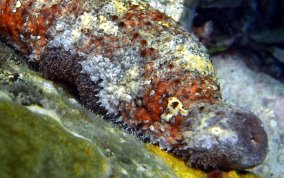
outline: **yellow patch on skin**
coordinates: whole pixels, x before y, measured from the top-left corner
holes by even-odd
[[[72,39],[75,40],[76,40],[80,37],[81,33],[79,29],[75,29],[77,30],[72,30]]]
[[[126,76],[127,76],[131,79],[136,79],[138,77],[139,73],[139,68],[136,66],[133,67],[127,70],[129,71],[126,71]]]
[[[125,4],[124,4],[120,1],[114,1],[114,6],[116,10],[117,14],[117,15],[121,16],[125,14],[128,10],[125,6]]]
[[[184,116],[188,114],[188,110],[185,110],[183,107],[183,103],[176,97],[170,97],[168,100],[168,104],[166,109],[165,112],[161,115],[161,119],[165,120],[169,122],[171,118],[178,115],[179,114],[180,114]]]
[[[99,28],[104,30],[105,33],[109,35],[117,35],[118,31],[118,26],[114,23],[112,21],[108,21],[106,17],[102,16],[99,16]]]
[[[160,24],[166,27],[170,27],[171,25],[171,23],[166,21],[160,21],[162,22],[157,22]]]
[[[83,15],[80,16],[81,21],[82,20],[81,24],[82,28],[89,28],[90,24],[90,23],[94,23],[96,20],[95,18],[92,14],[85,12],[84,11]]]
[[[14,14],[17,10],[17,9],[21,8],[22,4],[21,1],[17,1],[12,11]]]
[[[212,134],[217,135],[224,135],[226,131],[222,129],[219,127],[212,127],[214,128],[210,128],[209,130]]]
[[[22,4],[21,1],[17,1],[15,6],[16,8],[20,8]]]
[[[196,71],[205,76],[209,74],[208,71],[210,72],[214,71],[214,69],[212,63],[207,59],[198,55],[193,54],[183,45],[177,45],[176,50],[175,56],[180,60],[178,61],[182,61],[181,65],[185,70]]]

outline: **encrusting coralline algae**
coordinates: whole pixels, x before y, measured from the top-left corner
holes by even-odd
[[[215,77],[214,69],[209,59],[205,49],[192,34],[187,33],[174,20],[145,3],[135,0],[89,0],[85,1],[73,0],[52,0],[48,1],[36,0],[5,0],[0,2],[0,34],[3,40],[10,44],[30,61],[37,65],[40,72],[52,80],[61,80],[75,86],[79,92],[80,98],[88,108],[104,114],[108,117],[124,123],[127,127],[135,129],[136,133],[186,161],[188,165],[206,169],[217,168],[225,170],[232,169],[243,169],[253,167],[261,163],[265,159],[267,152],[267,136],[259,119],[250,112],[234,108],[224,103],[221,98],[220,89]]]

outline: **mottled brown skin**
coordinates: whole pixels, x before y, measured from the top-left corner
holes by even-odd
[[[130,128],[134,128],[138,132],[153,142],[157,142],[163,136],[165,140],[159,141],[160,146],[185,160],[189,165],[209,169],[216,168],[225,170],[250,168],[261,163],[267,154],[267,136],[261,123],[256,116],[251,113],[234,109],[223,104],[217,82],[209,76],[200,76],[193,72],[184,72],[178,73],[180,67],[170,63],[166,66],[169,70],[162,78],[157,76],[153,68],[155,60],[161,57],[158,51],[149,45],[148,41],[143,38],[138,29],[142,28],[155,35],[169,29],[167,26],[156,23],[171,20],[164,14],[151,8],[141,11],[137,5],[131,5],[129,11],[121,17],[109,15],[109,19],[116,23],[122,33],[122,39],[114,35],[100,36],[93,36],[89,31],[83,32],[90,35],[88,40],[73,48],[88,53],[93,52],[114,60],[120,57],[117,53],[117,49],[125,49],[131,47],[139,47],[139,55],[146,60],[143,64],[143,78],[151,79],[151,83],[144,88],[143,95],[131,103],[121,102],[119,115],[123,117],[123,122]],[[11,0],[0,1],[0,36],[7,42],[28,58],[32,54],[37,56],[35,62],[39,67],[39,71],[49,79],[67,82],[76,87],[82,102],[89,108],[106,115],[108,110],[102,107],[97,95],[100,90],[100,81],[94,83],[87,74],[82,73],[82,67],[79,62],[86,60],[84,57],[61,48],[55,48],[47,47],[47,42],[53,38],[47,31],[64,10],[76,17],[84,11],[79,7],[80,2],[75,0],[67,4],[55,4],[49,7],[33,8],[35,0],[29,0],[13,13],[15,1]],[[206,149],[199,145],[188,145],[188,142],[194,142],[196,138],[188,138],[183,134],[187,131],[196,132],[197,126],[204,116],[210,124],[208,128],[216,126],[222,127],[223,118],[230,118],[227,129],[235,131],[240,138],[235,146],[221,142],[219,146]],[[185,109],[191,111],[186,116],[179,114],[173,117],[170,122],[163,121],[160,116],[166,109],[169,98],[174,96],[183,103]],[[186,33],[175,29],[170,29],[177,33]],[[39,41],[31,36],[40,36]],[[207,113],[213,113],[212,117],[207,117]],[[209,86],[217,86],[217,90],[209,87]],[[173,107],[177,107],[178,103],[173,103]],[[150,129],[150,125],[154,127],[154,131]],[[111,117],[119,117],[112,115]]]
[[[43,54],[46,60],[40,61],[39,67],[40,65],[39,71],[46,77],[52,80],[57,81],[66,82],[77,89],[80,99],[84,104],[88,108],[100,114],[105,114],[108,112],[102,107],[98,106],[98,99],[96,95],[99,90],[99,86],[93,83],[86,74],[81,73],[81,65],[77,62],[84,60],[81,56],[68,53],[69,52],[63,52],[58,49],[50,49]]]
[[[196,167],[203,167],[207,169],[216,168],[227,171],[233,169],[235,169],[235,165],[239,165],[240,169],[247,167],[248,168],[255,166],[249,166],[249,164],[257,164],[259,161],[259,157],[265,157],[268,151],[262,148],[267,147],[267,135],[264,130],[259,128],[259,125],[262,123],[258,120],[257,116],[252,113],[251,112],[233,108],[229,106],[225,106],[222,104],[221,106],[215,105],[209,107],[203,108],[197,107],[192,111],[192,115],[200,120],[205,114],[211,111],[215,113],[209,119],[210,121],[208,127],[219,126],[225,130],[227,126],[225,126],[221,121],[225,118],[235,118],[226,121],[230,128],[236,132],[240,138],[234,145],[228,144],[220,145],[217,147],[212,147],[208,153],[205,149],[199,146],[195,146],[191,147],[192,153],[195,153],[189,155],[189,153],[178,149],[173,151],[177,155],[181,157],[190,165]],[[252,155],[248,157],[244,157],[240,158],[238,152],[242,152],[245,155]],[[187,128],[192,131],[197,132],[194,128]],[[246,145],[246,147],[239,147],[239,145]],[[194,124],[202,124],[198,122]],[[228,150],[232,150],[229,153]],[[228,158],[228,153],[230,155]],[[238,121],[242,120],[242,122]]]

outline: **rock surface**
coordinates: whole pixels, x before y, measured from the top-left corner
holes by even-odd
[[[0,102],[0,116],[1,120],[0,125],[0,133],[1,137],[0,141],[1,149],[0,157],[2,158],[0,163],[1,171],[1,177],[41,177],[44,175],[47,177],[73,177],[92,177],[90,176],[105,177],[110,175],[110,164],[104,155],[99,151],[97,147],[88,140],[70,132],[63,128],[61,123],[45,115],[36,114],[23,107],[12,102],[1,99]]]

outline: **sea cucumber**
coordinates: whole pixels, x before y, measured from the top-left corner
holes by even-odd
[[[3,41],[11,45],[28,60],[37,65],[39,71],[48,78],[68,82],[77,88],[82,102],[89,108],[123,123],[129,128],[135,129],[137,134],[184,160],[188,165],[207,169],[216,168],[225,170],[251,168],[261,163],[265,158],[268,150],[266,133],[261,122],[253,113],[232,107],[222,101],[220,89],[215,76],[214,69],[204,47],[198,41],[195,36],[187,32],[171,18],[138,0],[88,0],[84,1],[74,0],[1,0],[0,5],[0,35]]]

